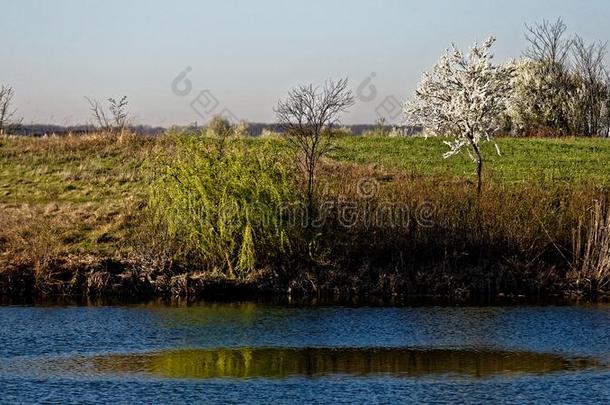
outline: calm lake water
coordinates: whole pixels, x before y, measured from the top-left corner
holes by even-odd
[[[543,403],[610,403],[610,306],[565,307],[498,307],[476,308],[426,307],[408,308],[284,307],[248,304],[204,304],[186,307],[151,305],[110,307],[0,307],[0,402],[237,402],[282,403],[307,402],[484,402],[509,403],[533,401]]]

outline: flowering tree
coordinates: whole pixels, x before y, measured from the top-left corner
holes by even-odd
[[[514,134],[539,134],[547,132],[558,134],[569,134],[571,109],[572,88],[567,71],[562,73],[561,79],[557,77],[559,70],[552,71],[544,62],[520,58],[512,63],[515,73],[511,98],[508,103],[506,114],[510,124],[511,130]]]
[[[414,124],[420,125],[433,135],[452,137],[454,139],[445,142],[451,149],[443,155],[446,159],[466,149],[477,165],[478,186],[477,191],[481,193],[482,181],[481,177],[483,161],[480,148],[481,141],[492,141],[492,136],[500,127],[500,119],[506,107],[512,87],[513,68],[508,65],[492,65],[493,55],[490,50],[496,39],[491,37],[480,46],[475,44],[467,56],[453,46],[452,50],[448,50],[430,72],[424,73],[421,83],[416,91],[414,100],[407,103],[405,110],[408,120]]]

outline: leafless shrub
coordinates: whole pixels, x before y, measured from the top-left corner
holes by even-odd
[[[348,79],[342,79],[338,81],[328,81],[322,88],[312,85],[302,85],[290,91],[287,98],[279,102],[276,111],[277,118],[295,151],[297,164],[304,176],[306,184],[306,194],[309,212],[313,212],[316,177],[316,172],[320,159],[332,148],[333,129],[339,122],[339,116],[355,103],[354,96],[348,88]]]
[[[111,133],[119,133],[125,130],[129,125],[130,121],[130,117],[128,109],[128,103],[127,96],[123,96],[121,99],[117,100],[113,98],[108,98],[108,109],[106,110],[102,104],[98,100],[86,98],[90,105],[91,115],[94,123],[101,131]]]
[[[387,121],[386,117],[380,116],[376,119],[375,124],[375,130],[376,134],[381,136],[385,136],[388,134],[387,125]]]

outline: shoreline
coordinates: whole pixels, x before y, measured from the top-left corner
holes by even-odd
[[[17,269],[0,272],[0,305],[66,302],[82,305],[97,304],[125,305],[158,302],[171,305],[178,303],[215,302],[237,303],[251,301],[270,304],[311,306],[322,305],[375,306],[438,306],[567,305],[590,304],[610,302],[610,291],[589,291],[578,289],[567,279],[557,279],[553,282],[542,283],[540,279],[523,279],[518,287],[513,290],[494,287],[490,279],[471,278],[467,281],[454,281],[453,287],[450,283],[424,284],[424,280],[413,280],[413,274],[382,271],[376,273],[374,277],[368,276],[366,282],[350,283],[344,280],[354,280],[358,272],[346,270],[334,273],[330,278],[323,279],[330,271],[322,269],[295,272],[300,275],[294,278],[269,277],[269,273],[261,273],[258,278],[246,280],[229,279],[220,274],[212,275],[204,272],[177,274],[171,277],[159,274],[155,277],[150,273],[137,273],[132,263],[122,263],[108,260],[103,263],[107,270],[81,268],[68,272],[65,267],[58,267],[54,273],[57,277],[37,281],[33,269]],[[437,266],[435,275],[449,279],[458,274],[462,275],[470,273],[462,269],[447,273],[447,266]],[[503,268],[503,277],[527,274],[521,268]],[[483,274],[479,268],[471,270],[473,274]]]

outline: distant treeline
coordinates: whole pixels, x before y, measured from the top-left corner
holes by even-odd
[[[10,132],[14,135],[35,136],[44,136],[72,134],[83,134],[100,132],[99,128],[92,125],[79,125],[67,126],[47,124],[31,124],[27,125],[21,125]],[[139,134],[156,135],[160,134],[166,131],[166,129],[162,127],[155,127],[144,125],[139,125],[130,127],[132,131]]]
[[[91,125],[78,125],[68,126],[45,124],[31,124],[27,125],[22,125],[12,131],[13,135],[36,136],[45,136],[72,134],[83,134],[100,132],[98,127]],[[248,133],[252,136],[261,136],[265,131],[281,133],[282,129],[279,124],[259,123],[247,123]],[[381,129],[378,124],[358,124],[356,125],[343,125],[341,129],[354,135],[359,136],[373,132],[379,132]],[[416,134],[422,131],[422,127],[402,125],[384,125],[382,130],[388,132],[393,131],[405,136]],[[159,126],[155,127],[146,125],[129,126],[129,128],[132,132],[145,135],[158,135],[163,133],[169,129],[169,128]],[[175,126],[172,128],[185,129],[189,129],[195,131],[200,131],[206,127],[194,124],[189,126]]]
[[[359,136],[366,134],[368,132],[373,132],[380,131],[381,127],[377,124],[356,124],[352,125],[343,125],[339,128],[354,135]],[[261,135],[265,131],[277,132],[279,133],[283,132],[282,126],[278,124],[258,123],[248,123],[249,131],[250,135],[257,136]],[[382,130],[389,132],[393,130],[398,132],[402,135],[406,136],[418,133],[423,130],[421,127],[404,125],[384,125]]]

